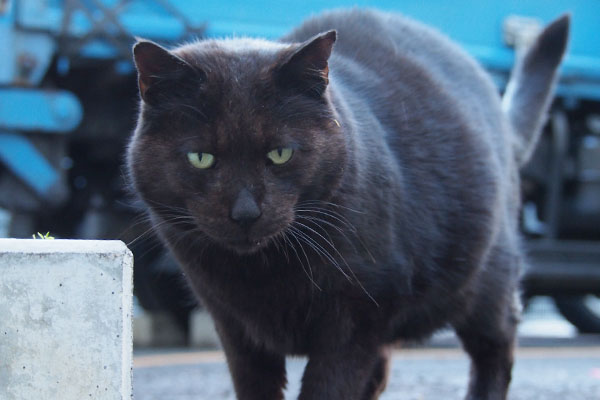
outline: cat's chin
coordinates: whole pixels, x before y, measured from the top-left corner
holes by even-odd
[[[223,248],[227,250],[232,251],[240,255],[252,255],[269,246],[282,231],[276,230],[265,234],[264,236],[251,238],[251,237],[240,238],[236,240],[232,240],[231,238],[222,238],[214,241]]]
[[[269,240],[265,238],[265,239],[234,242],[222,242],[221,245],[227,249],[235,252],[241,255],[250,255],[255,253],[266,246]]]

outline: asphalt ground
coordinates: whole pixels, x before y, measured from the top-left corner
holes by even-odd
[[[532,298],[519,327],[519,345],[517,349],[509,400],[600,400],[600,335],[577,336],[577,330],[559,314],[549,298]],[[219,351],[196,351],[188,349],[136,349],[134,356],[134,400],[236,400],[223,354]],[[466,393],[469,363],[454,334],[448,331],[436,335],[422,347],[394,351],[388,387],[379,400],[445,400],[462,399]],[[290,358],[287,362],[288,380],[286,399],[295,399],[299,393],[301,377],[306,360]]]
[[[517,351],[512,383],[509,395],[509,400],[541,400],[546,399],[569,400],[600,400],[600,336],[566,340],[532,339],[526,340],[531,347],[519,347]],[[136,353],[134,359],[134,400],[196,400],[213,399],[236,400],[223,354],[219,351],[155,350]],[[413,348],[395,351],[388,386],[380,400],[417,400],[462,399],[465,395],[468,376],[468,359],[459,347],[447,347],[444,343],[439,347]],[[295,399],[299,391],[301,375],[305,364],[304,359],[289,359],[287,363],[288,379],[287,399]]]

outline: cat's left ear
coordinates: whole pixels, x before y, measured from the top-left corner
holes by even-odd
[[[169,90],[169,81],[180,79],[193,72],[193,68],[185,61],[157,44],[150,41],[143,40],[137,42],[133,48],[133,52],[135,64],[138,71],[138,82],[140,95],[146,103],[152,104],[157,100],[155,94],[156,89]]]
[[[329,73],[328,60],[331,54],[333,46],[336,40],[337,34],[334,29],[316,36],[301,44],[292,54],[285,58],[277,70],[277,76],[279,81],[282,85],[297,88],[312,96],[322,97],[329,82]]]

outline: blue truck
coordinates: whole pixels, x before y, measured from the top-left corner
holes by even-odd
[[[524,278],[524,296],[552,294],[561,312],[583,332],[600,332],[600,137],[600,3],[587,0],[555,1],[534,0],[497,2],[472,0],[320,1],[311,0],[286,2],[270,0],[245,1],[143,0],[0,0],[0,205],[11,213],[10,236],[30,237],[32,233],[51,231],[54,235],[75,238],[119,238],[130,244],[136,256],[136,293],[145,308],[168,308],[184,326],[191,306],[188,297],[176,295],[177,272],[149,233],[147,223],[136,214],[134,201],[127,192],[121,168],[126,140],[132,129],[137,102],[136,80],[130,49],[136,37],[147,38],[168,46],[201,37],[256,36],[276,39],[305,18],[324,9],[353,6],[370,7],[399,12],[438,28],[463,46],[487,69],[502,92],[518,51],[547,22],[564,12],[572,13],[572,32],[568,54],[562,67],[556,100],[537,153],[523,172],[523,206],[522,223],[532,264]]]

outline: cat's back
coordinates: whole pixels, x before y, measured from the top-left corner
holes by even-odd
[[[399,79],[398,70],[393,68],[395,63],[404,63],[406,68],[417,66],[457,87],[466,85],[468,79],[481,78],[486,81],[481,69],[464,51],[437,31],[423,24],[395,13],[386,13],[376,10],[355,8],[344,10],[334,10],[309,19],[296,29],[280,40],[284,42],[299,42],[307,40],[317,34],[334,28],[338,34],[333,56],[340,56],[353,61],[383,78]],[[336,63],[335,57],[330,62]]]
[[[302,42],[321,32],[333,29],[337,30],[338,36],[330,62],[332,75],[344,81],[344,85],[360,90],[363,94],[368,93],[373,104],[380,105],[400,100],[408,108],[438,108],[440,102],[451,103],[455,109],[452,113],[461,114],[474,125],[479,125],[487,131],[503,131],[503,126],[500,98],[492,81],[476,61],[457,45],[434,29],[396,13],[387,13],[375,10],[354,8],[345,10],[334,10],[309,19],[281,40],[285,42]],[[505,147],[504,137],[496,137],[495,144],[496,149]]]
[[[407,226],[431,226],[437,233],[429,232],[419,239],[425,242],[434,237],[447,238],[454,230],[474,233],[475,240],[471,247],[483,246],[490,234],[492,224],[485,222],[497,219],[499,197],[511,196],[506,188],[513,170],[509,131],[501,108],[500,97],[490,78],[474,59],[443,35],[429,27],[397,14],[361,9],[332,11],[310,19],[282,40],[299,42],[307,40],[320,32],[336,29],[338,35],[330,61],[331,88],[335,105],[352,115],[352,127],[347,133],[357,154],[358,168],[363,168],[360,182],[353,184],[359,192],[374,193],[372,182],[378,182],[379,177],[387,176],[386,190],[393,195],[382,194],[376,203],[389,205],[390,213],[382,219],[405,230]],[[459,215],[478,215],[479,218],[460,219]],[[413,237],[417,239],[422,232],[415,232]],[[418,215],[418,220],[407,220]]]
[[[500,97],[495,86],[483,68],[469,55],[449,39],[434,29],[396,13],[387,13],[375,10],[354,8],[345,10],[334,10],[309,19],[280,41],[287,42],[302,42],[321,32],[335,29],[338,33],[330,63],[331,79],[342,85],[346,100],[350,97],[361,114],[372,113],[378,120],[381,128],[372,127],[368,136],[357,140],[372,140],[377,137],[386,142],[399,159],[436,158],[451,161],[455,154],[480,154],[471,161],[476,164],[487,158],[491,168],[502,174],[510,174],[510,135],[501,107]],[[445,162],[439,162],[431,169],[445,169]]]

